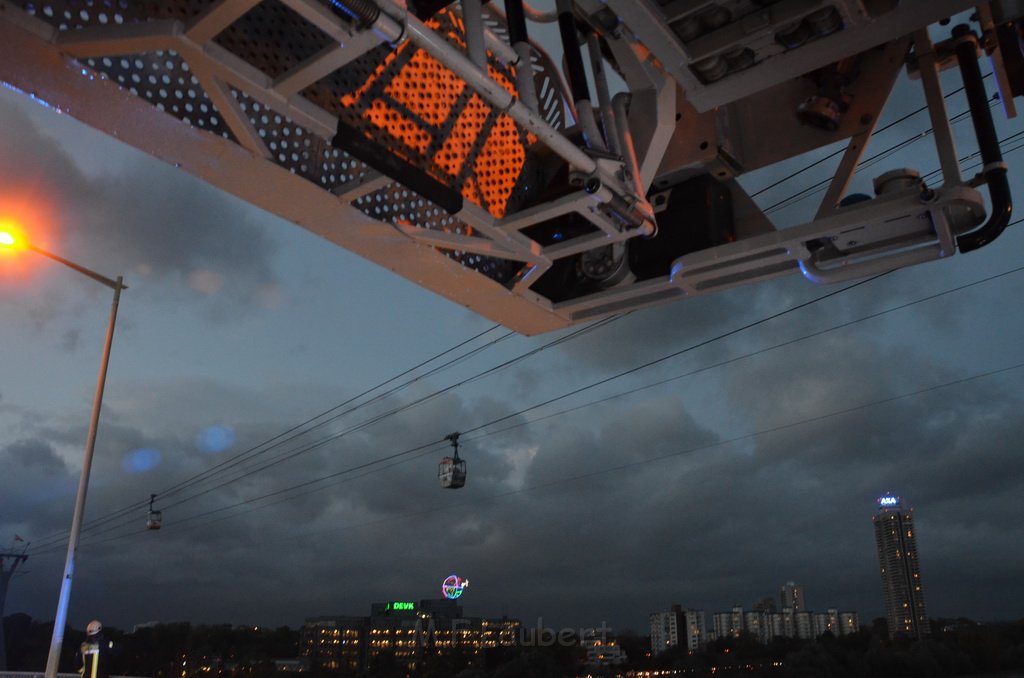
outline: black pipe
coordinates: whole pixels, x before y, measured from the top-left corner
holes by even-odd
[[[505,0],[505,10],[508,27],[509,41],[513,46],[519,43],[528,43],[528,37],[525,13],[522,0]]]
[[[590,101],[590,97],[579,40],[578,40],[574,16],[571,10],[562,8],[563,3],[556,3],[559,7],[558,22],[563,49],[568,71],[568,78],[574,102],[585,101]],[[571,7],[570,3],[563,4]]]
[[[973,124],[983,164],[983,174],[989,189],[992,212],[987,222],[977,229],[957,237],[957,247],[962,252],[968,252],[984,246],[995,240],[1008,225],[1012,211],[1012,197],[1007,177],[1007,170],[1004,164],[977,58],[977,43],[968,25],[960,24],[953,29],[953,37],[959,39],[955,48]]]

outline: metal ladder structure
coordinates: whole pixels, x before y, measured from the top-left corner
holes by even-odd
[[[345,0],[0,0],[0,78],[1,82],[517,331],[535,334],[629,310],[797,273],[818,284],[846,280],[966,252],[995,240],[1008,221],[1012,202],[977,58],[989,54],[1008,116],[1023,88],[1021,3],[1009,0],[978,4],[957,0],[557,0],[553,9],[537,9],[524,2]],[[927,186],[913,168],[898,168],[874,178],[875,195],[847,195],[847,189],[897,77],[904,68],[920,81],[942,167],[942,185]],[[777,229],[735,179],[740,175],[842,140],[848,145],[813,221]],[[945,68],[960,68],[985,168],[979,176],[962,178],[938,74]],[[555,59],[529,35],[530,25],[557,23],[562,44]],[[970,9],[974,16],[935,43],[928,27]]]

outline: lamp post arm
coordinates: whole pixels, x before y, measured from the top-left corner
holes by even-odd
[[[106,277],[87,268],[63,258],[60,256],[29,243],[25,247],[32,251],[64,265],[106,286],[116,290],[128,288],[122,284],[122,278],[118,277],[116,281]],[[117,302],[115,298],[115,311]]]

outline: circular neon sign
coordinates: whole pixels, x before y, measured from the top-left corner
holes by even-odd
[[[442,585],[442,592],[445,598],[450,599],[457,599],[463,594],[464,590],[469,584],[468,579],[461,578],[454,574],[446,578]]]

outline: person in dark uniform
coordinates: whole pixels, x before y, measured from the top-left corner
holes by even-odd
[[[115,652],[114,643],[105,639],[103,633],[103,627],[100,621],[94,620],[88,623],[86,631],[86,640],[81,644],[79,654],[79,672],[83,678],[110,678]]]

